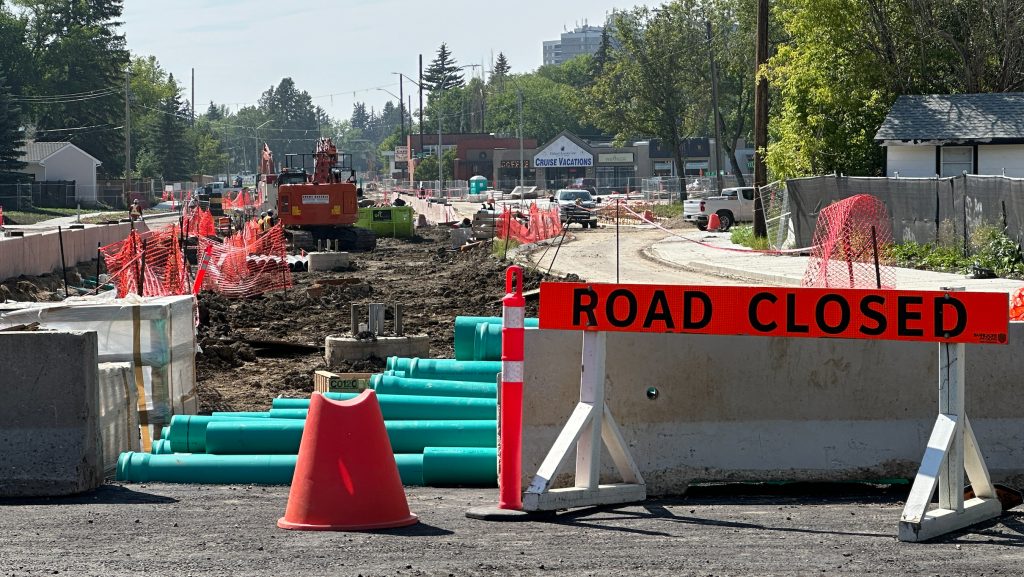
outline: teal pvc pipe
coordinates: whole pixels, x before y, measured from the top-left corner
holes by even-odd
[[[448,396],[486,398],[495,399],[497,394],[497,387],[496,382],[486,382],[464,381],[433,379],[414,379],[388,376],[384,375],[372,375],[370,383],[371,387],[375,389],[379,395],[389,394],[394,395],[414,395],[448,397]]]
[[[456,485],[490,487],[497,486],[497,448],[447,447],[428,447],[424,449],[422,470],[423,484],[427,486],[443,486]]]
[[[400,377],[406,377],[406,372],[404,371],[390,370],[385,370],[382,374],[389,376]]]
[[[170,429],[168,424],[168,426],[161,427],[161,436],[160,434],[161,439],[164,439],[168,437]]]
[[[455,320],[454,337],[455,359],[460,360],[474,360],[474,341],[478,325],[483,324],[502,325],[502,317],[483,317],[457,316]],[[533,328],[539,326],[539,318],[524,318],[524,327]]]
[[[453,359],[432,359],[393,357],[388,360],[396,366],[406,366],[405,376],[409,378],[427,378],[445,380],[455,380],[485,382],[495,382],[497,373],[501,371],[501,361],[461,361]]]
[[[270,412],[271,420],[303,420],[306,418],[307,410],[305,409],[271,409]]]
[[[451,397],[379,394],[377,397],[385,420],[468,420],[496,418],[497,412],[495,398]],[[303,419],[310,403],[310,399],[281,399],[273,399],[272,415],[277,416],[278,411],[289,414],[293,411],[303,411]],[[323,396],[333,400],[346,400],[356,397],[351,393],[327,393]]]
[[[292,482],[297,455],[219,455],[197,454],[154,455],[146,453],[125,452],[119,456],[116,472],[116,480],[126,482],[157,482],[223,484],[255,484],[286,485]],[[423,485],[423,454],[402,454],[394,456],[403,485]]]
[[[213,454],[297,454],[306,421],[298,419],[276,419],[267,422],[247,421],[241,422],[215,421],[207,425],[205,452]],[[420,421],[391,421],[385,422],[393,453],[422,453],[425,447],[495,447],[497,442],[496,420],[452,420]],[[359,438],[338,441],[358,443]]]
[[[481,323],[477,325],[474,337],[473,349],[472,356],[473,360],[478,360],[501,361],[502,334],[502,325],[496,324]]]
[[[172,454],[173,452],[171,444],[169,440],[163,439],[152,442],[152,447],[151,454]]]
[[[206,435],[206,430],[208,423],[216,421],[250,421],[265,422],[269,419],[261,418],[241,418],[210,415],[174,415],[171,419],[167,440],[169,440],[171,452],[178,453],[205,453]]]
[[[180,483],[245,484],[289,484],[292,479],[297,455],[217,455],[195,454],[154,455],[143,453],[126,452],[121,454],[118,460],[116,475],[117,481],[144,482],[154,481]]]
[[[225,418],[270,418],[269,412],[212,412],[210,416]]]

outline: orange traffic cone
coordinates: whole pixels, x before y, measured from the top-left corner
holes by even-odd
[[[708,232],[717,232],[721,225],[720,221],[720,217],[715,213],[710,215],[707,227]]]
[[[285,514],[277,523],[280,528],[298,530],[358,531],[398,527],[416,523],[418,518],[410,512],[376,395],[373,390],[367,390],[359,396],[347,401],[333,401],[313,392],[302,437]]]

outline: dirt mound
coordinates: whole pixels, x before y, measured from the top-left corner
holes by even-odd
[[[266,410],[274,396],[307,396],[312,390],[312,372],[327,368],[322,350],[327,335],[349,333],[351,304],[360,304],[360,317],[365,317],[367,303],[404,304],[403,322],[406,334],[427,334],[430,338],[430,355],[437,358],[454,356],[454,318],[460,315],[501,316],[500,298],[505,294],[505,269],[508,265],[492,257],[487,244],[465,252],[449,251],[448,230],[433,227],[412,240],[380,239],[374,252],[354,254],[353,270],[334,273],[295,273],[295,286],[288,290],[248,299],[231,299],[205,292],[200,297],[200,344],[203,352],[197,356],[197,376],[202,411],[225,410]],[[372,359],[330,369],[341,372],[377,372],[384,369],[384,359]],[[524,290],[538,288],[544,274],[530,270],[525,271]],[[527,302],[527,315],[537,315],[537,301]],[[384,325],[390,331],[393,321],[390,308]],[[321,287],[312,291],[306,290],[315,284]],[[254,342],[262,343],[258,349],[250,344]]]

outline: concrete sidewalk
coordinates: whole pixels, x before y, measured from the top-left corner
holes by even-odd
[[[775,255],[755,252],[731,242],[729,233],[711,233],[683,229],[671,231],[675,236],[653,244],[644,251],[648,256],[676,266],[702,273],[739,278],[775,286],[800,286],[811,257],[790,255]],[[901,268],[895,268],[896,288],[907,290],[938,290],[944,287],[965,287],[967,291],[984,292],[1005,292],[1011,295],[1024,285],[1024,281],[1011,279],[968,279],[965,275]]]

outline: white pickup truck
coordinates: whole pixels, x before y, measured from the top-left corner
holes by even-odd
[[[685,220],[696,224],[700,230],[706,230],[711,213],[719,216],[721,231],[727,231],[735,222],[753,222],[753,213],[755,188],[751,187],[735,187],[723,189],[720,195],[694,199],[689,199],[684,202],[684,210],[683,215]]]

